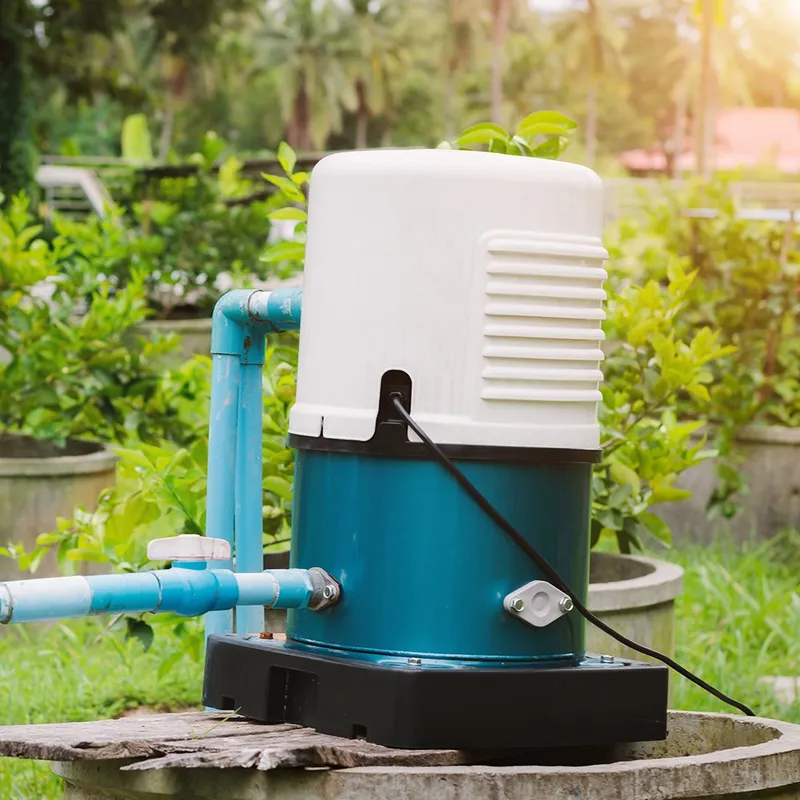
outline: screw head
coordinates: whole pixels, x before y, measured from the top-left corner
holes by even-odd
[[[334,586],[328,584],[323,588],[322,595],[325,600],[332,600],[336,595],[336,590]]]
[[[615,661],[615,657],[611,655],[604,654],[600,656],[600,662],[603,663],[614,663]]]
[[[408,658],[408,665],[411,666],[420,666],[422,663],[422,659],[417,657],[412,657]]]
[[[510,607],[512,611],[518,613],[524,610],[525,606],[523,599],[519,597],[514,597],[510,602]]]
[[[572,600],[569,596],[564,596],[559,602],[559,609],[564,613],[568,613],[572,611],[574,607],[574,604]]]

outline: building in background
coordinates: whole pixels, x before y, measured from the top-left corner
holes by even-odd
[[[711,166],[714,171],[724,172],[770,168],[776,172],[788,175],[800,174],[800,111],[789,108],[731,108],[716,113],[716,127],[711,155]],[[660,149],[637,149],[622,153],[619,162],[633,175],[664,174],[670,170],[666,154]],[[686,136],[686,145],[675,160],[674,171],[676,175],[696,172],[697,164],[695,145],[691,136]]]

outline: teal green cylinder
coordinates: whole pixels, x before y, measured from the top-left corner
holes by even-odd
[[[503,599],[509,593],[543,576],[438,463],[423,458],[402,458],[299,449],[295,478],[292,567],[305,568],[321,565],[342,584],[341,602],[320,613],[289,611],[287,634],[291,641],[340,650],[396,656],[494,662],[553,661],[579,662],[584,654],[584,621],[574,610],[544,628],[533,628],[504,610]],[[521,463],[459,459],[458,466],[495,507],[543,555],[584,602],[588,588],[590,499],[592,467],[590,463]]]

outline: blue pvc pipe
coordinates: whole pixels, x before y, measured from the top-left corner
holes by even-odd
[[[262,364],[246,364],[241,367],[241,374],[235,484],[235,540],[236,572],[255,573],[263,569],[263,523],[262,506],[263,502],[262,473]],[[253,633],[263,630],[264,622],[263,608],[236,606],[236,633]],[[254,332],[254,336],[264,339],[264,334]]]
[[[306,570],[277,570],[238,574],[226,569],[218,570],[197,569],[193,566],[138,573],[25,580],[0,584],[0,623],[6,624],[51,620],[111,613],[170,612],[185,616],[211,615],[241,605],[256,607],[263,613],[263,607],[284,608],[307,608],[313,593],[311,578]]]
[[[275,595],[271,602],[262,603],[262,590],[259,584],[259,576],[253,573],[237,573],[239,592],[237,611],[239,606],[257,605],[272,608],[307,608],[313,592],[313,588],[308,571],[295,569],[273,571],[278,577],[275,583]]]
[[[259,571],[263,565],[262,470],[261,458],[262,412],[261,385],[266,333],[297,329],[301,323],[302,289],[294,287],[272,291],[235,290],[226,294],[218,302],[213,312],[212,341],[213,365],[207,499],[207,535],[235,543],[236,571],[241,572]],[[263,616],[259,608],[242,608],[237,611],[237,631],[254,632],[263,628]],[[233,619],[230,611],[209,613],[206,624],[206,635],[233,632]]]
[[[250,318],[253,322],[266,324],[271,331],[279,332],[298,329],[300,327],[303,289],[297,287],[276,290],[268,293],[264,292],[254,294],[250,299],[248,305],[248,311]]]
[[[235,498],[233,477],[236,467],[237,432],[241,365],[239,356],[214,353],[213,358],[208,460],[206,536],[227,540],[233,548],[234,540]],[[210,613],[206,620],[206,635],[231,633],[233,629],[233,617],[229,610]],[[232,565],[230,561],[218,562],[220,567],[230,569]]]

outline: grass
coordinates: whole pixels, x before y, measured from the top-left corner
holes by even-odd
[[[788,533],[768,543],[735,548],[724,544],[673,551],[669,557],[684,566],[686,573],[684,594],[678,604],[676,630],[676,651],[678,660],[727,694],[748,705],[759,715],[800,723],[800,702],[788,707],[779,705],[769,690],[757,682],[760,676],[800,676],[800,585],[797,576],[800,571],[800,534]],[[679,676],[674,676],[674,706],[684,709],[718,711],[733,710]]]
[[[130,709],[145,706],[168,711],[198,704],[202,685],[201,645],[202,635],[199,623],[191,623],[180,637],[173,634],[169,620],[158,626],[152,646],[146,653],[140,640],[125,638],[121,632],[109,632],[104,621],[92,619],[47,627],[17,626],[0,632],[0,725],[66,721],[83,721],[117,716]],[[0,759],[0,797],[4,800],[61,800],[64,789],[45,763]]]
[[[800,535],[787,535],[771,543],[735,549],[721,544],[673,551],[666,555],[686,567],[685,594],[678,604],[677,654],[680,661],[722,690],[753,707],[759,715],[777,717],[800,723],[800,704],[782,709],[757,679],[762,675],[800,675],[800,600],[797,577],[800,566]],[[101,621],[92,620],[40,629],[17,627],[0,634],[0,724],[14,724],[87,720],[112,717],[139,705],[171,710],[198,704],[201,687],[201,638],[199,624],[192,622],[181,638],[172,634],[171,619],[159,626],[152,647],[146,653],[138,639],[126,640],[121,633],[109,633]],[[63,791],[45,764],[0,758],[0,797],[4,800],[57,800]],[[727,711],[726,706],[676,675],[674,705],[683,709]]]

